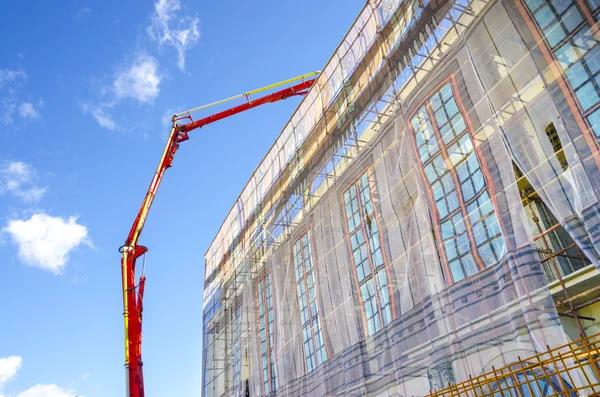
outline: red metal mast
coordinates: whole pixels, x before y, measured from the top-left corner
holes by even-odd
[[[276,102],[294,96],[304,96],[317,79],[304,79],[319,73],[315,72],[243,94],[199,108],[173,116],[172,121],[172,128],[160,161],[137,216],[131,228],[125,243],[119,250],[122,255],[121,263],[125,338],[126,397],[144,397],[143,366],[141,355],[143,298],[146,278],[143,272],[136,284],[136,260],[149,250],[145,247],[137,244],[149,211],[166,170],[172,166],[174,156],[178,149],[180,143],[189,139],[188,133],[193,130],[267,103]],[[195,121],[191,118],[191,112],[244,96],[248,101],[243,104]],[[249,95],[299,80],[303,82],[254,100],[249,100]],[[180,120],[190,120],[187,124],[178,125]]]

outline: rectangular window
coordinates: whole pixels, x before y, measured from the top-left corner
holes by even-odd
[[[320,323],[315,274],[313,265],[312,252],[310,242],[310,232],[306,232],[295,242],[293,251],[297,289],[297,294],[300,305],[301,321],[302,326],[303,342],[307,371],[310,373],[315,368],[328,359],[322,330]]]
[[[589,19],[598,19],[600,2],[592,0],[579,4],[574,0],[524,0],[535,22],[541,31],[550,50],[556,58],[577,99],[585,117],[588,121],[596,136],[600,138],[600,114],[599,110],[600,100],[600,49],[594,33],[596,26],[590,27]]]
[[[424,176],[429,185],[432,200],[437,214],[439,239],[442,243],[449,269],[454,283],[478,272],[482,266],[489,266],[497,263],[504,253],[504,243],[496,215],[467,124],[454,96],[451,83],[447,83],[421,106],[411,120],[417,152],[423,169]]]
[[[215,370],[215,345],[216,343],[215,338],[215,328],[208,330],[205,329],[204,336],[205,359],[204,360],[205,364],[204,377],[204,396],[209,397],[214,397],[217,395],[216,388],[216,383],[215,379],[217,375],[218,371]]]
[[[241,397],[243,389],[241,382],[241,340],[240,342],[241,328],[242,306],[241,304],[236,307],[232,313],[232,319],[231,323],[232,329],[232,345],[231,356],[233,377],[234,385],[233,385],[235,397]]]
[[[392,310],[386,265],[384,261],[374,206],[372,202],[371,189],[367,174],[366,172],[344,192],[343,196],[351,250],[351,254],[356,271],[357,279],[361,300],[365,309],[367,336],[372,335],[389,324],[392,320]]]
[[[257,285],[259,318],[259,331],[261,354],[261,363],[262,367],[264,391],[266,395],[276,392],[277,388],[277,380],[275,368],[274,352],[274,322],[273,299],[271,277],[270,273],[268,273],[259,280]]]

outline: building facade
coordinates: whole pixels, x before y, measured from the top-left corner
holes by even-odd
[[[600,332],[600,153],[600,32],[597,0],[370,0],[240,195],[207,252],[204,311],[204,396],[309,396],[532,395],[592,395],[600,390],[596,333]]]

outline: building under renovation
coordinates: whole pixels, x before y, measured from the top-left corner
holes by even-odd
[[[206,253],[203,396],[493,396],[498,397],[591,396],[600,394],[600,91],[599,0],[369,0],[320,75],[242,191]]]

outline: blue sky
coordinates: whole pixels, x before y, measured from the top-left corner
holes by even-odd
[[[67,0],[58,2],[13,1],[0,13],[0,34],[3,38],[0,62],[0,397],[99,397],[124,395],[122,312],[118,247],[123,243],[162,151],[170,114],[322,68],[364,4],[364,0],[341,0],[198,2],[187,0],[162,0],[140,2]],[[201,387],[202,296],[205,252],[239,192],[296,107],[298,98],[263,107],[194,132],[191,140],[182,145],[173,168],[168,171],[140,242],[149,247],[144,330],[144,356],[147,393],[152,396],[199,396]]]

